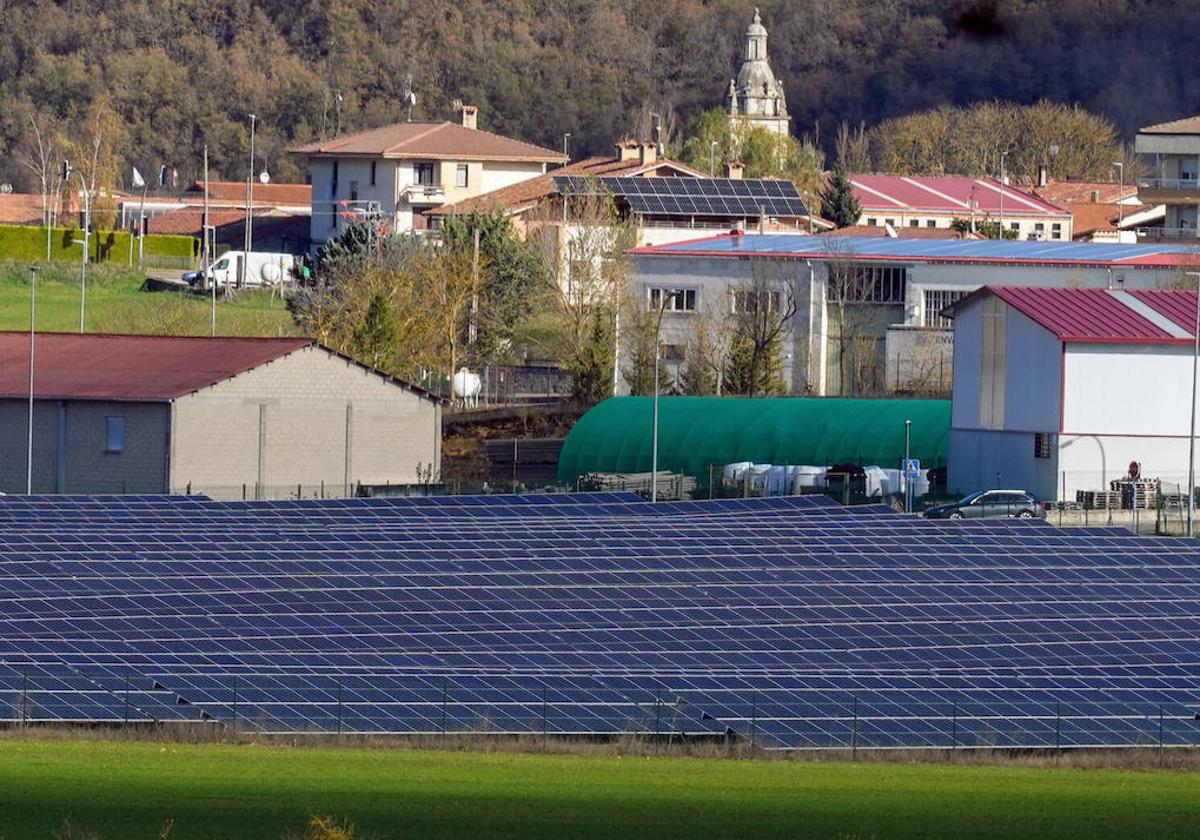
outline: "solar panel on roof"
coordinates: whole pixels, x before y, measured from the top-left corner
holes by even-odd
[[[792,182],[780,180],[665,177],[604,177],[593,179],[576,176],[554,176],[556,188],[566,195],[584,195],[599,192],[609,193],[626,201],[632,211],[640,213],[739,218],[763,214],[787,218],[807,216],[808,211]]]

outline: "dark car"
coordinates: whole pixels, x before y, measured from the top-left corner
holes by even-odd
[[[925,510],[924,514],[927,518],[942,519],[991,518],[1012,517],[1026,519],[1046,517],[1046,513],[1042,505],[1030,494],[1022,490],[987,490],[970,494],[958,502],[931,507]]]

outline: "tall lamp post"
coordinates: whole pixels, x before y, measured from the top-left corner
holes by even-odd
[[[1196,428],[1197,384],[1198,363],[1200,363],[1200,272],[1186,272],[1187,275],[1196,278],[1196,311],[1195,315],[1191,395],[1191,409],[1189,419],[1189,456],[1187,498],[1187,516],[1186,533],[1188,537],[1194,536],[1195,492],[1195,450]]]
[[[1000,153],[1000,192],[999,201],[998,240],[1004,240],[1004,219],[1003,215],[1004,207],[1004,199],[1006,187],[1006,175],[1005,166],[1006,158],[1009,152],[1007,150]]]
[[[248,268],[248,256],[252,249],[252,221],[253,199],[253,187],[255,163],[255,143],[256,113],[248,114],[250,122],[250,153],[247,180],[247,195],[246,218],[244,242],[244,252],[239,279],[239,286],[244,286],[246,282],[246,272]]]
[[[1118,225],[1118,242],[1120,239],[1120,229],[1123,222],[1123,206],[1124,191],[1123,187],[1124,181],[1124,164],[1121,160],[1113,163],[1113,166],[1118,169],[1119,177],[1119,190],[1117,199],[1119,216]]]
[[[661,298],[657,316],[654,338],[653,396],[652,439],[651,488],[651,502],[657,502],[658,443],[659,413],[659,378],[660,332],[663,315],[669,303],[673,302],[678,294],[678,290],[664,290],[659,291]]]
[[[33,431],[34,421],[34,375],[36,307],[36,281],[38,270],[37,266],[30,266],[31,277],[29,367],[28,416],[27,461],[27,482],[26,491],[27,495],[32,494]]]
[[[911,452],[910,449],[911,419],[905,419],[905,453],[904,458],[903,473],[905,489],[905,513],[912,513],[913,497],[912,479],[908,474],[908,470]]]
[[[83,237],[81,244],[81,294],[79,328],[79,332],[83,334],[85,323],[86,275],[90,237],[90,196],[86,179],[82,172],[71,167],[68,161],[64,161],[62,167],[62,176],[64,181],[68,180],[72,174],[78,176],[81,186],[84,202],[84,214]]]

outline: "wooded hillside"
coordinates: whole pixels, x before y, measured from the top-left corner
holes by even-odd
[[[686,119],[722,101],[753,8],[751,0],[422,0],[0,0],[0,180],[35,188],[17,155],[28,141],[31,116],[39,112],[47,128],[79,143],[88,121],[102,126],[116,158],[153,172],[161,162],[178,167],[182,179],[195,175],[206,142],[217,174],[241,178],[247,145],[247,111],[259,114],[259,149],[276,179],[300,179],[303,172],[284,152],[289,143],[403,118],[401,95],[408,73],[419,97],[416,118],[450,118],[453,98],[480,105],[480,126],[558,148],[569,130],[574,154],[600,150],[622,134],[648,132],[650,111],[665,114],[667,130],[677,134]],[[1200,111],[1200,91],[1192,82],[1200,63],[1200,28],[1185,24],[1200,13],[1200,0],[833,0],[761,0],[773,67],[785,81],[795,133],[812,135],[829,152],[839,122],[868,125],[933,106],[997,99],[1027,104],[1043,99],[1078,105],[1109,118],[1127,139],[1139,125]]]

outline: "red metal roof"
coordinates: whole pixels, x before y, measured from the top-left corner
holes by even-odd
[[[851,175],[855,195],[862,207],[863,213],[880,214],[919,211],[952,214],[965,218],[971,215],[973,205],[975,213],[998,216],[1001,209],[1001,197],[1003,193],[1003,213],[1005,217],[1048,216],[1070,218],[1070,212],[1031,193],[1008,184],[1002,186],[998,179],[955,176],[910,176],[867,174]]]
[[[313,344],[308,338],[278,338],[184,337],[59,333],[37,333],[35,345],[35,397],[58,398],[167,401],[224,380]],[[27,397],[29,385],[29,334],[25,332],[0,332],[0,397]]]
[[[951,307],[956,311],[968,302],[990,294],[994,295],[1054,334],[1064,342],[1097,343],[1192,344],[1197,299],[1194,292],[1162,290],[1124,290],[998,286],[986,286]]]

